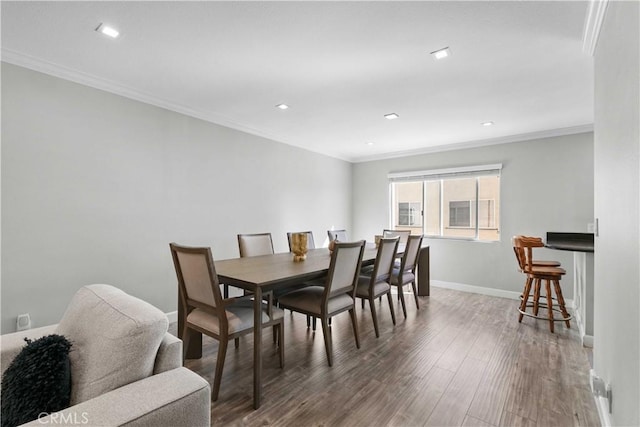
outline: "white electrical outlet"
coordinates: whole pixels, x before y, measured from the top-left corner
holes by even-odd
[[[27,314],[21,314],[17,316],[17,320],[16,325],[17,331],[21,331],[26,330],[31,328],[31,321],[29,313],[25,313]]]

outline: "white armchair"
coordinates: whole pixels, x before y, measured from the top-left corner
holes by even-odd
[[[92,285],[81,288],[73,299],[60,324],[3,335],[0,339],[2,374],[25,345],[24,338],[35,339],[55,333],[66,336],[73,344],[71,354],[72,406],[24,425],[61,424],[117,426],[210,426],[210,386],[206,380],[182,366],[182,341],[166,332],[166,316],[154,307],[117,289],[107,285]],[[146,341],[143,336],[139,348],[133,348],[148,328],[160,328],[151,334],[156,337]],[[154,339],[160,342],[149,344]],[[151,363],[141,363],[148,359]],[[164,322],[158,313],[165,317]]]

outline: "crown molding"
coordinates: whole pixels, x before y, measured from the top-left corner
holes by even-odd
[[[360,157],[347,157],[301,147],[276,136],[235,122],[224,116],[207,111],[193,109],[168,100],[161,99],[120,84],[60,65],[2,47],[0,51],[0,59],[4,62],[50,75],[151,105],[188,116],[295,147],[352,163],[356,163],[402,157],[446,151],[500,144],[527,140],[589,132],[593,131],[593,124],[503,137],[483,140],[478,140],[390,153]]]
[[[594,130],[593,124],[586,124],[577,126],[554,129],[528,133],[481,140],[477,140],[423,148],[362,157],[355,158],[350,161],[353,163],[357,163],[418,155],[429,154],[446,151],[474,148],[517,142],[576,134],[591,132]]]
[[[594,56],[599,36],[606,12],[609,0],[590,0],[585,22],[583,37],[583,51],[589,55]]]
[[[224,116],[204,110],[193,109],[172,101],[156,97],[106,79],[76,70],[15,51],[1,48],[1,61],[40,72],[114,94],[202,120],[272,140],[281,142],[277,137],[256,129],[239,124]]]

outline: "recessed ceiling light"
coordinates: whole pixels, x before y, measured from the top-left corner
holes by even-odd
[[[451,56],[451,51],[449,47],[447,47],[434,51],[430,53],[437,60],[438,60]]]
[[[391,120],[399,118],[399,115],[395,113],[385,114],[384,116],[386,119]]]
[[[281,104],[276,105],[276,107],[282,110],[285,110],[289,108],[289,106],[285,104],[281,103]]]
[[[495,125],[494,124],[494,122],[490,121],[486,122],[481,123],[481,125],[486,127],[491,126]]]
[[[109,26],[102,23],[94,30],[99,32],[112,38],[117,38],[119,35],[119,31]]]
[[[365,145],[369,146],[373,146],[374,144],[374,142],[369,142],[371,141],[365,143],[367,144]]]

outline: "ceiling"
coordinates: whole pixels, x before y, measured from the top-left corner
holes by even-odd
[[[2,2],[2,60],[89,85],[240,130],[349,161],[357,161],[522,139],[528,136],[570,133],[588,130],[593,124],[593,59],[581,49],[588,1],[554,1],[298,2],[109,2]],[[93,30],[102,22],[118,29],[122,36],[113,40]],[[453,55],[437,62],[429,53],[448,46]],[[396,121],[383,118],[386,113],[398,113]],[[280,102],[291,106],[287,111],[275,107]],[[493,120],[494,126],[480,125]]]

